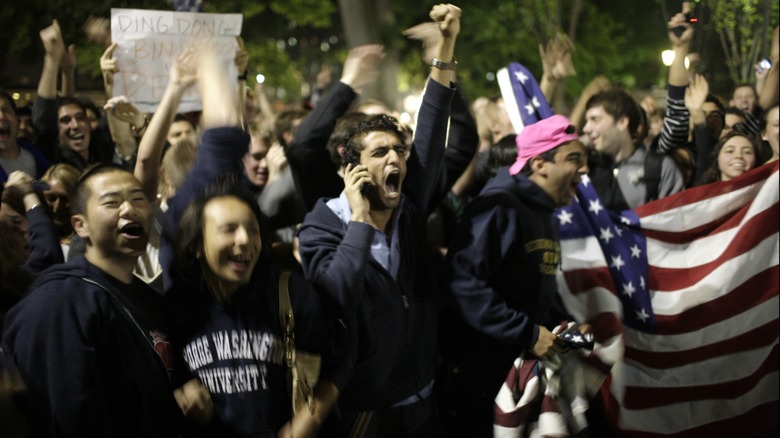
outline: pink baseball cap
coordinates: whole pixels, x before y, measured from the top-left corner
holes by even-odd
[[[563,144],[578,139],[577,131],[567,117],[560,115],[553,115],[525,127],[521,133],[517,135],[516,140],[518,155],[516,162],[510,167],[509,172],[512,176],[518,174],[526,164],[528,160],[535,156],[539,155]]]

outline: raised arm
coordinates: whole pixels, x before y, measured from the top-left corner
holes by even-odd
[[[434,64],[423,97],[415,129],[412,154],[407,162],[407,179],[404,185],[404,192],[421,212],[427,212],[430,207],[432,196],[440,176],[439,171],[444,153],[446,140],[449,114],[454,91],[451,87],[455,66],[446,64],[454,62],[454,48],[460,29],[461,9],[450,4],[438,4],[429,13],[441,33],[433,57],[441,63]]]
[[[457,194],[462,194],[472,181],[473,169],[473,162],[479,141],[476,124],[461,94],[456,91],[451,104],[450,123],[442,170],[441,181],[433,196],[434,204],[445,196],[451,190]],[[408,38],[421,41],[423,45],[423,52],[422,59],[426,65],[431,65],[441,36],[438,26],[433,23],[422,23],[408,29],[403,32]],[[455,74],[452,81],[455,82]]]
[[[117,71],[116,61],[113,57],[113,52],[118,44],[114,43],[107,47],[100,59],[100,64],[104,82],[104,89],[106,97],[109,101],[105,107],[108,127],[117,152],[124,162],[130,161],[137,152],[138,145],[130,126],[140,127],[145,125],[143,115],[125,99],[113,100],[113,89],[114,77]],[[128,115],[133,109],[135,114]],[[119,112],[124,113],[121,117]],[[140,116],[140,120],[135,119]]]
[[[587,102],[594,95],[611,87],[611,83],[605,76],[599,75],[592,79],[586,86],[581,93],[576,104],[569,114],[569,118],[580,130],[583,125]]]
[[[440,61],[446,63],[451,63],[455,61],[454,54],[455,43],[461,27],[460,25],[461,9],[451,4],[440,4],[433,7],[429,15],[432,20],[436,23],[441,33],[441,37],[438,42],[436,53],[436,58]],[[454,69],[446,69],[434,67],[431,72],[430,78],[444,86],[449,87],[454,77],[453,73]]]
[[[20,198],[21,202],[9,201],[9,204],[24,204],[24,213],[28,221],[28,240],[30,252],[28,257],[23,266],[25,270],[33,274],[37,274],[55,264],[64,262],[62,250],[54,227],[48,214],[47,207],[33,189],[33,177],[21,171],[15,171],[10,174],[5,186],[6,196]]]
[[[444,159],[442,169],[441,186],[437,188],[432,197],[432,206],[442,200],[450,191],[459,196],[464,194],[473,183],[473,170],[479,143],[479,138],[475,122],[464,99],[457,90],[452,101],[447,146],[444,153]]]
[[[236,41],[238,45],[234,59],[235,64],[239,75],[237,79],[238,85],[237,90],[237,96],[239,108],[241,108],[240,116],[242,126],[247,126],[252,120],[246,120],[245,107],[246,88],[248,69],[248,54],[244,47],[244,41],[240,36],[236,36]]]
[[[776,27],[773,34],[773,38],[770,55],[770,60],[772,64],[770,68],[763,86],[759,95],[759,104],[761,108],[766,109],[777,103],[780,98],[778,95],[780,90],[780,27]]]
[[[683,87],[687,86],[689,81],[687,69],[685,68],[684,61],[689,52],[689,48],[694,34],[694,29],[692,25],[686,21],[685,14],[690,13],[690,7],[688,2],[682,2],[682,11],[674,15],[668,23],[668,35],[669,39],[672,44],[674,53],[674,60],[670,68],[668,81],[669,85]],[[683,32],[679,36],[672,30],[676,28],[682,28]]]
[[[159,173],[163,147],[165,143],[166,135],[173,121],[184,92],[197,80],[197,69],[193,53],[189,51],[185,51],[177,57],[170,70],[169,82],[154,117],[150,121],[140,142],[134,174],[141,183],[144,192],[149,199],[154,199],[157,193],[159,181]]]
[[[72,44],[67,47],[63,54],[63,59],[61,63],[61,68],[62,88],[61,92],[63,96],[74,96],[76,91],[75,82],[75,73],[77,61],[76,54],[76,46]]]
[[[202,98],[202,107],[201,124],[204,130],[193,169],[169,203],[168,215],[172,219],[174,227],[171,231],[175,230],[175,224],[190,201],[218,178],[227,175],[239,175],[244,168],[241,159],[246,152],[250,140],[248,135],[241,129],[241,110],[238,105],[238,96],[235,90],[236,83],[235,78],[229,77],[227,69],[215,53],[198,47],[197,76],[197,85]]]
[[[50,160],[55,161],[58,139],[57,116],[57,78],[65,49],[58,22],[54,20],[52,24],[40,32],[40,37],[45,50],[45,54],[42,72],[38,86],[36,99],[33,109],[32,119],[36,130],[38,146],[45,152]]]
[[[685,89],[689,82],[688,72],[684,64],[686,58],[689,52],[689,46],[694,34],[694,27],[685,21],[685,15],[690,9],[688,2],[683,2],[682,11],[671,18],[668,24],[668,36],[674,51],[674,59],[669,71],[666,113],[664,118],[663,127],[658,143],[659,152],[667,153],[686,144],[688,139],[689,115],[684,103]],[[685,29],[679,36],[671,29],[680,28]]]
[[[543,73],[540,88],[548,102],[552,103],[554,95],[559,83],[568,76],[577,75],[572,60],[572,54],[574,47],[568,36],[562,33],[558,33],[545,44],[539,44],[539,52],[543,67]]]
[[[43,43],[45,50],[44,64],[37,90],[38,96],[47,99],[56,99],[57,95],[57,77],[64,53],[65,49],[58,22],[55,19],[52,24],[40,32],[40,37]]]
[[[224,127],[240,127],[240,112],[237,93],[224,94],[229,90],[234,90],[235,84],[228,76],[227,71],[214,53],[210,51],[206,51],[200,54],[198,65],[198,89],[202,97],[202,111],[201,122],[204,129]]]
[[[687,109],[690,113],[690,117],[693,124],[694,133],[693,138],[694,142],[695,170],[695,175],[697,180],[706,170],[709,166],[710,162],[710,155],[712,147],[712,132],[706,121],[706,116],[702,108],[709,92],[709,84],[703,76],[697,74],[694,76],[685,93],[685,104]]]
[[[238,105],[238,97],[234,88],[236,84],[235,78],[229,77],[227,69],[216,54],[199,49],[197,59],[197,83],[202,99],[202,109],[201,122],[204,129],[194,166],[182,185],[176,191],[176,195],[169,199],[163,229],[163,245],[160,256],[164,274],[165,288],[170,287],[173,281],[174,258],[171,243],[174,242],[178,227],[178,221],[189,203],[209,185],[221,176],[232,175],[240,175],[243,169],[242,158],[246,152],[250,138],[241,128],[240,109]],[[149,165],[148,171],[153,171]]]
[[[344,187],[342,180],[338,175],[338,167],[332,163],[329,152],[326,148],[330,136],[333,132],[338,118],[344,115],[364,86],[373,81],[378,76],[380,61],[384,56],[383,45],[366,45],[351,49],[344,63],[342,76],[339,82],[335,84],[327,95],[302,122],[296,133],[295,140],[286,152],[298,191],[302,198],[307,211],[311,210],[320,197],[337,197]]]

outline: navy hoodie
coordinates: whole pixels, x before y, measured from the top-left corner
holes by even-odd
[[[460,353],[460,359],[475,363],[496,364],[496,381],[500,383],[520,352],[532,348],[538,337],[538,324],[547,325],[558,323],[565,318],[558,303],[555,276],[560,264],[560,248],[553,216],[555,206],[550,196],[524,175],[511,176],[506,168],[501,168],[467,209],[459,228],[449,248],[445,265],[445,284],[458,312],[469,328],[464,335],[453,341]]]
[[[177,436],[182,415],[174,399],[168,368],[172,366],[164,324],[160,327],[161,311],[156,293],[138,279],[131,286],[123,285],[100,270],[82,257],[77,257],[66,263],[53,266],[42,273],[27,296],[6,315],[3,343],[4,360],[8,369],[18,371],[28,387],[23,405],[30,415],[30,425],[36,436],[77,437],[158,437]],[[152,318],[147,317],[150,310],[158,313]]]
[[[166,311],[173,328],[174,340],[181,367],[176,373],[176,384],[180,385],[196,375],[208,389],[215,404],[216,418],[205,428],[193,428],[186,434],[192,436],[232,436],[275,437],[279,429],[290,419],[291,405],[286,380],[286,366],[283,362],[282,327],[279,317],[279,270],[265,245],[249,282],[241,287],[224,303],[220,303],[206,287],[200,262],[191,257],[181,263],[174,263],[171,243],[175,238],[179,220],[190,202],[218,177],[242,172],[241,157],[245,154],[249,140],[248,135],[235,126],[205,130],[193,170],[170,202],[163,233],[165,240],[163,264],[169,287],[166,292]],[[329,380],[341,390],[349,372],[344,368],[347,357],[339,356],[340,365],[334,364],[333,327],[321,314],[318,295],[301,274],[292,274],[288,287],[295,320],[295,349],[322,355],[321,380]]]
[[[349,327],[348,345],[355,355],[354,373],[338,400],[342,409],[353,412],[387,408],[414,395],[421,394],[433,380],[439,360],[436,342],[438,299],[427,257],[426,216],[430,211],[439,177],[446,139],[449,111],[454,90],[429,79],[418,117],[412,154],[408,160],[402,204],[397,208],[400,255],[398,273],[395,277],[370,255],[370,249],[374,228],[365,223],[353,222],[345,225],[327,205],[325,200],[320,200],[306,217],[299,232],[301,256],[305,273],[322,294],[324,303]]]

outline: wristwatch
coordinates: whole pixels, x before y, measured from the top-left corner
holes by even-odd
[[[438,59],[434,57],[433,59],[432,57],[431,67],[440,69],[441,70],[455,70],[458,63],[457,62],[453,57],[453,62],[445,62]]]

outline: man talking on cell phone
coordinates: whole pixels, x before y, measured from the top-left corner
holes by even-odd
[[[350,133],[343,152],[344,190],[339,198],[320,201],[307,216],[299,232],[301,257],[305,274],[323,293],[335,316],[346,323],[354,371],[339,400],[343,420],[341,436],[437,436],[441,434],[432,393],[438,360],[436,344],[437,317],[436,296],[426,261],[426,217],[431,209],[446,141],[448,117],[454,90],[451,86],[452,74],[456,64],[453,56],[455,41],[460,29],[460,9],[450,4],[435,6],[430,14],[441,36],[418,118],[413,145],[407,144],[406,135],[394,118],[382,114],[360,122]]]

